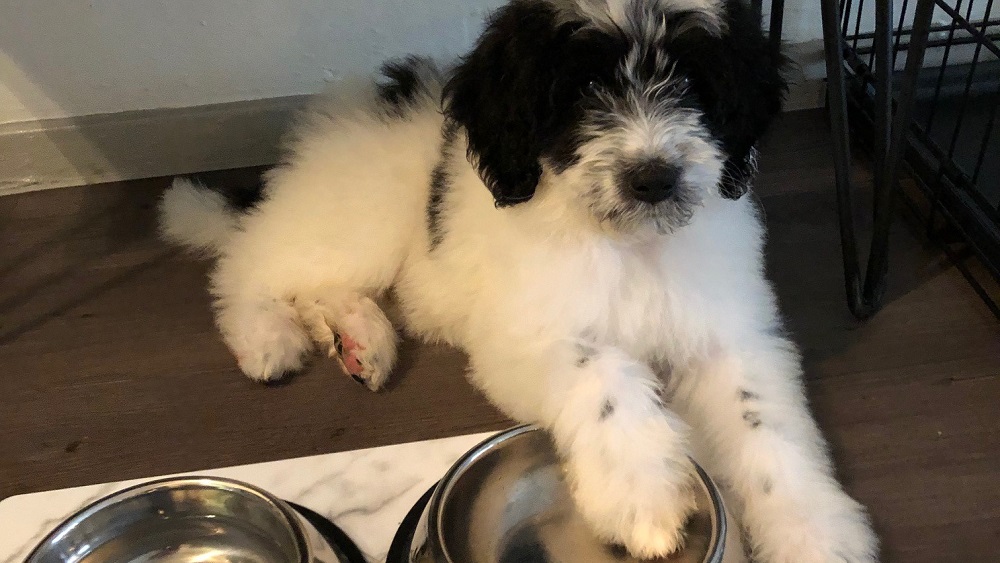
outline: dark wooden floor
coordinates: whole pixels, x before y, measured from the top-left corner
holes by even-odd
[[[206,266],[163,245],[154,237],[154,205],[165,179],[49,191],[0,199],[0,497],[53,488],[321,453],[501,428],[508,423],[462,379],[463,357],[450,350],[407,345],[392,389],[377,396],[341,375],[331,362],[320,362],[283,385],[264,388],[241,376],[213,328],[205,288]],[[886,310],[865,325],[851,320],[844,303],[827,131],[819,112],[786,115],[767,143],[759,189],[770,229],[769,266],[791,329],[805,351],[809,391],[817,417],[831,441],[845,486],[871,509],[884,542],[884,562],[1000,562],[1000,325],[955,270],[900,222],[893,234],[892,285]],[[231,182],[249,175],[244,172],[220,175]]]

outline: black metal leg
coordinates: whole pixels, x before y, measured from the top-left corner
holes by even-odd
[[[771,7],[769,30],[770,39],[776,47],[780,47],[782,36],[784,5],[784,0],[772,0]]]
[[[874,143],[875,153],[880,160],[874,173],[875,186],[879,191],[887,186],[892,175],[886,157],[889,152],[889,139],[892,115],[892,55],[891,51],[892,21],[892,0],[876,2],[876,27],[873,47],[875,78],[875,136]],[[876,196],[872,213],[877,219],[881,214],[879,198]]]
[[[897,191],[897,181],[900,175],[905,143],[916,101],[916,86],[924,59],[935,2],[931,0],[918,0],[916,7],[910,44],[907,53],[907,61],[891,126],[888,150],[883,165],[885,172],[882,185],[877,186],[875,207],[880,211],[875,219],[872,246],[865,283],[865,296],[867,301],[880,303],[884,295],[888,266],[888,240],[892,217],[892,209]],[[891,29],[891,8],[887,15],[887,23]]]
[[[891,225],[892,212],[891,195],[895,185],[894,166],[889,162],[891,123],[893,117],[892,90],[892,35],[893,29],[891,0],[876,1],[876,21],[872,54],[875,74],[875,100],[874,147],[876,159],[874,173],[873,222],[877,231],[880,224]],[[888,230],[884,237],[873,234],[868,265],[865,274],[863,301],[872,309],[869,314],[874,314],[882,305],[888,270],[887,262],[881,258],[888,255]]]
[[[859,319],[868,319],[881,308],[885,292],[888,269],[889,230],[891,225],[893,204],[905,140],[915,101],[915,85],[923,60],[934,4],[934,0],[918,0],[904,78],[894,115],[892,109],[892,0],[878,0],[876,7],[875,56],[876,73],[875,168],[874,229],[863,284],[852,212],[852,191],[850,179],[851,156],[847,110],[847,96],[843,61],[844,47],[837,0],[821,0],[828,85],[828,106],[833,134],[836,186],[846,292],[850,311]]]
[[[822,16],[828,88],[828,98],[827,102],[831,124],[838,209],[840,217],[840,230],[846,293],[850,310],[858,317],[863,318],[867,316],[861,298],[860,276],[852,214],[850,179],[850,167],[851,157],[849,133],[847,122],[847,99],[843,61],[844,47],[837,12],[837,0],[822,0]]]

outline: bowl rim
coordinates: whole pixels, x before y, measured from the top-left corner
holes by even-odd
[[[102,510],[122,501],[140,496],[155,491],[193,485],[230,491],[238,491],[256,496],[276,509],[292,534],[298,551],[300,563],[308,563],[310,548],[300,522],[283,501],[259,487],[235,479],[194,475],[167,477],[146,481],[109,493],[77,510],[65,518],[35,546],[25,559],[25,563],[31,563],[42,554],[43,550],[58,540],[75,526]]]
[[[447,545],[443,536],[444,499],[448,497],[455,484],[468,468],[487,453],[502,443],[527,433],[544,430],[534,424],[523,424],[499,432],[487,438],[465,453],[451,466],[435,488],[427,508],[427,538],[435,544],[436,551],[449,563],[462,563],[454,561],[448,552]],[[712,522],[712,533],[709,538],[709,548],[701,563],[722,563],[724,554],[728,523],[721,494],[717,486],[698,463],[689,458],[699,477],[698,481],[709,499]]]

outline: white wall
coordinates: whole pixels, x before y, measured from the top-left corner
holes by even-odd
[[[0,4],[0,124],[21,121],[154,108],[177,107],[309,93],[344,76],[369,72],[387,57],[413,52],[448,58],[462,52],[478,34],[485,11],[503,0],[3,0]]]
[[[368,73],[387,57],[414,52],[449,58],[464,51],[478,33],[484,13],[505,0],[1,0],[0,5],[0,124],[22,121],[142,109],[178,107],[310,93],[344,76]],[[822,59],[820,0],[786,0],[784,37],[801,69],[800,80],[814,80],[826,74]],[[865,24],[871,23],[874,2],[866,2]]]
[[[462,52],[478,34],[484,13],[505,0],[5,0],[0,3],[0,124],[4,123],[151,108],[179,107],[316,92],[323,84],[345,76],[370,72],[386,57],[414,52],[449,58]],[[818,0],[787,0],[784,37],[796,44],[821,38]],[[822,75],[822,65],[813,65],[807,75]],[[822,54],[821,43],[810,48],[814,59]]]

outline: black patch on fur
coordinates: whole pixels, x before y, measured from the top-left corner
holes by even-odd
[[[199,188],[217,193],[224,198],[228,207],[235,212],[242,213],[254,208],[264,199],[265,191],[265,184],[262,178],[254,174],[255,178],[243,178],[234,183],[216,183],[205,175],[195,174],[190,179]]]
[[[449,121],[443,126],[441,147],[438,161],[431,173],[429,196],[426,208],[428,236],[431,251],[437,248],[443,240],[444,230],[441,217],[446,197],[451,188],[451,177],[449,171],[449,162],[457,134],[457,127],[454,123]]]
[[[781,108],[787,88],[783,73],[789,62],[762,31],[761,23],[747,4],[740,2],[725,2],[723,16],[727,29],[722,37],[715,37],[702,28],[689,29],[668,44],[667,49],[677,57],[679,67],[690,79],[708,128],[720,142],[727,156],[720,191],[726,197],[737,199],[746,192],[756,171],[751,151]]]
[[[739,391],[739,397],[740,401],[744,402],[755,401],[760,399],[759,395],[753,392],[746,389],[741,388]]]
[[[626,560],[629,556],[628,548],[623,545],[615,543],[616,544],[605,545],[604,548],[605,553],[609,555],[616,560]]]
[[[255,207],[263,200],[264,192],[264,187],[262,183],[256,185],[246,186],[239,188],[230,189],[221,191],[230,207],[236,210],[243,212]]]
[[[761,426],[762,422],[759,412],[755,411],[751,411],[747,410],[749,411],[744,411],[742,417],[743,419],[751,429],[756,429]]]
[[[403,117],[421,95],[430,97],[430,92],[427,85],[423,82],[419,70],[433,68],[433,64],[427,59],[411,56],[404,59],[386,62],[379,71],[385,79],[377,83],[377,95],[383,107],[388,114],[397,117]]]
[[[546,159],[557,169],[564,169],[576,160],[575,150],[581,141],[575,131],[584,114],[584,104],[580,103],[591,84],[612,80],[617,65],[626,52],[625,40],[587,28],[580,22],[557,23],[557,13],[549,3],[538,0],[515,0],[493,14],[472,52],[462,61],[445,87],[444,96],[446,114],[464,127],[468,135],[470,160],[493,195],[497,206],[507,206],[526,201],[532,197],[541,175],[541,160]]]
[[[613,415],[615,411],[615,406],[613,402],[609,400],[606,400],[603,405],[599,416],[599,420],[603,421]]]
[[[774,483],[769,477],[765,477],[762,481],[761,485],[761,489],[764,495],[769,495],[773,491],[773,487]]]
[[[578,358],[576,362],[576,366],[581,368],[587,365],[597,353],[596,349],[586,344],[578,343],[576,346],[576,351],[578,355]]]

